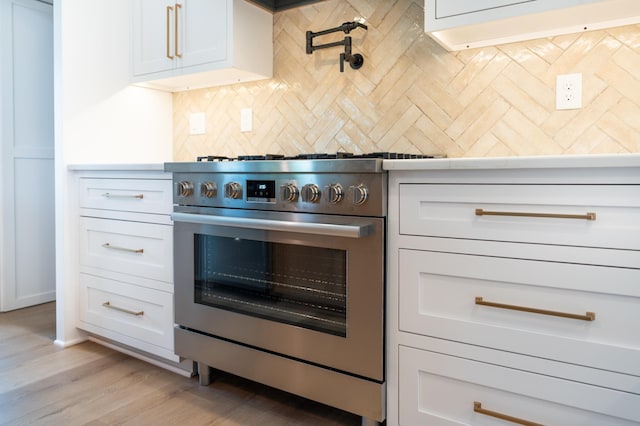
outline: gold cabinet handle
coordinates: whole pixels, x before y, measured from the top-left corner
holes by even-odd
[[[112,305],[109,301],[107,301],[102,304],[103,307],[121,312],[129,314],[135,316],[142,316],[144,315],[144,311],[134,311]]]
[[[182,5],[176,2],[175,7],[175,22],[174,20],[175,26],[175,35],[174,39],[175,45],[174,44],[175,50],[175,56],[179,58],[183,57],[179,50],[179,11],[182,7]]]
[[[133,253],[137,253],[141,254],[144,253],[144,249],[134,249],[123,247],[111,245],[110,243],[106,243],[102,244],[102,247],[113,250],[124,251]]]
[[[106,198],[129,198],[140,199],[144,199],[144,194],[129,195],[121,194],[117,194],[105,193],[101,195]]]
[[[484,301],[482,297],[475,297],[475,304],[478,305],[493,307],[512,310],[528,312],[565,318],[589,321],[594,321],[596,316],[595,312],[588,312],[584,315],[561,312],[513,305]]]
[[[474,401],[474,412],[504,420],[514,423],[527,426],[544,426],[544,425],[519,418],[483,408],[480,402]]]
[[[170,17],[172,10],[173,12],[173,7],[171,6],[167,6],[166,11],[166,57],[172,60],[175,58],[171,55],[170,30],[170,25],[171,21]]]
[[[576,214],[564,214],[542,213],[516,212],[488,211],[479,208],[475,210],[475,216],[502,216],[523,217],[546,218],[575,219],[580,219],[593,221],[596,220],[596,213],[588,212],[584,215]]]

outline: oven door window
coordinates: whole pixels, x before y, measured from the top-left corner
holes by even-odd
[[[195,234],[195,302],[200,304],[345,337],[346,333],[347,255],[344,250]]]

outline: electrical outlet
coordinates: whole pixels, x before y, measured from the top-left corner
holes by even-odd
[[[558,75],[556,82],[556,110],[578,109],[582,108],[582,73],[576,73],[574,74]]]

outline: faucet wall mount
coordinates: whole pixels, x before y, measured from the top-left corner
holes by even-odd
[[[345,22],[341,26],[318,32],[306,31],[306,53],[311,54],[316,50],[340,46],[344,46],[345,52],[340,54],[340,72],[344,72],[344,63],[345,61],[349,63],[352,69],[357,69],[361,68],[364,62],[364,58],[360,53],[352,54],[352,40],[351,36],[345,36],[343,41],[322,44],[314,46],[312,41],[315,37],[341,31],[348,35],[353,30],[359,27],[368,30],[367,26],[358,22]]]

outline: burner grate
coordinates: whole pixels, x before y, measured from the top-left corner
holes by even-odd
[[[294,160],[303,160],[326,159],[340,159],[355,158],[354,154],[345,152],[337,152],[335,153],[317,153],[301,154],[291,157],[287,157],[287,159]]]
[[[316,153],[300,154],[293,156],[288,156],[276,154],[242,155],[234,158],[230,157],[209,155],[196,157],[198,162],[238,161],[256,161],[279,160],[303,160],[342,159],[358,159],[367,158],[390,159],[419,159],[438,158],[437,156],[418,154],[383,152],[377,152],[361,154],[356,154],[345,152],[337,152],[335,153]]]
[[[223,156],[217,156],[209,155],[207,156],[198,156],[196,160],[196,161],[201,162],[226,161],[234,161],[234,159],[229,157]]]
[[[277,154],[268,154],[264,155],[247,155],[239,156],[237,157],[237,161],[253,161],[274,160],[280,160],[285,159],[287,158],[283,155]]]

